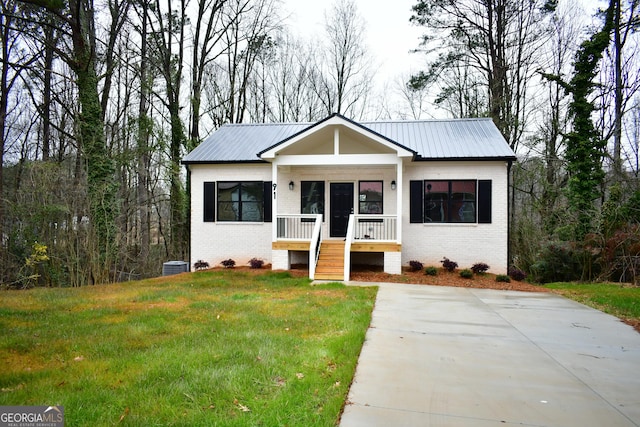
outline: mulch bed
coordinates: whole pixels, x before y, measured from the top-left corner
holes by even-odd
[[[402,274],[398,275],[387,274],[382,271],[377,271],[363,267],[355,266],[352,271],[351,276],[351,281],[374,282],[386,282],[416,284],[473,288],[504,290],[531,292],[549,292],[549,290],[543,287],[523,282],[512,281],[508,283],[500,282],[496,282],[496,275],[487,273],[473,276],[473,278],[461,278],[459,271],[449,272],[439,268],[437,276],[431,276],[424,273],[424,271],[415,271],[403,270]]]
[[[401,274],[396,275],[383,272],[382,267],[360,266],[356,265],[352,267],[350,280],[361,282],[385,282],[459,287],[534,292],[550,292],[544,287],[512,280],[510,283],[496,282],[496,275],[490,273],[475,275],[469,279],[460,277],[459,271],[449,272],[440,268],[436,276],[426,275],[423,270],[415,272],[405,268]],[[306,265],[293,265],[289,273],[295,277],[308,277],[308,270]],[[266,265],[259,269],[253,269],[243,266],[236,267],[233,269],[261,275],[265,270],[271,270],[271,265]],[[217,267],[211,270],[223,270],[223,268]]]

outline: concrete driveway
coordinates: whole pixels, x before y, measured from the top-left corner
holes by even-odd
[[[640,334],[614,317],[556,295],[548,294],[397,284],[375,284],[380,286],[371,325],[368,331],[340,426],[524,426],[640,426]]]

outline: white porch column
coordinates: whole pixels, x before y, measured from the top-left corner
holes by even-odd
[[[272,190],[271,194],[272,200],[272,242],[275,242],[277,239],[277,221],[278,205],[277,203],[278,199],[277,195],[279,190],[277,183],[278,183],[278,167],[275,160],[272,163]]]
[[[396,168],[396,198],[397,206],[396,211],[397,219],[396,223],[397,225],[397,241],[400,245],[402,242],[402,233],[403,211],[403,158],[398,157]]]

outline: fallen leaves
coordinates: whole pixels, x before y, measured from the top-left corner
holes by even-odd
[[[251,412],[250,408],[245,405],[241,404],[237,399],[234,399],[234,404],[237,408],[243,412]]]
[[[18,390],[19,390],[25,387],[25,383],[21,383],[16,386],[12,388],[10,387],[5,388],[1,388],[0,391],[4,393],[7,392],[12,392]]]
[[[120,417],[118,422],[120,423],[125,419],[128,414],[129,416],[130,411],[129,407],[126,407],[123,414]]]

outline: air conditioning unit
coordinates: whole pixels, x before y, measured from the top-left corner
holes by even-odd
[[[189,266],[188,262],[182,261],[171,261],[163,263],[163,270],[162,275],[165,276],[178,274],[189,271]]]

